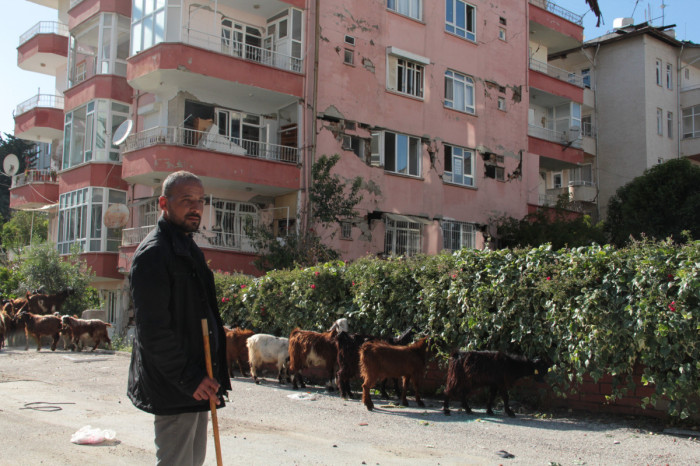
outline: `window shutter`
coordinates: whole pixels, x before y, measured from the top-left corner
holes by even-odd
[[[377,167],[384,165],[383,149],[383,141],[384,137],[382,132],[372,132],[371,147],[371,152],[370,165]]]

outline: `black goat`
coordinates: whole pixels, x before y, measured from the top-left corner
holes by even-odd
[[[468,394],[475,389],[488,386],[490,390],[486,412],[491,415],[493,414],[492,408],[496,395],[500,394],[503,399],[505,413],[511,417],[515,416],[509,405],[508,391],[518,379],[528,376],[535,376],[536,380],[542,382],[550,364],[540,359],[529,360],[526,357],[493,351],[475,351],[465,352],[455,351],[449,359],[447,378],[444,394],[444,400],[443,411],[446,416],[450,414],[449,403],[450,397],[460,397],[465,413],[471,413],[467,398]]]

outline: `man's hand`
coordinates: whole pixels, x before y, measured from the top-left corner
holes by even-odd
[[[219,390],[220,385],[217,381],[209,377],[204,377],[195,391],[193,397],[197,400],[215,400],[217,405],[219,405],[220,401],[217,396],[218,388]]]

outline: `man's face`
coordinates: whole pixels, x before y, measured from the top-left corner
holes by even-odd
[[[159,206],[164,212],[163,214],[166,219],[186,232],[194,232],[198,230],[201,220],[205,200],[204,191],[202,184],[195,181],[188,181],[177,184],[173,187],[171,196],[167,198],[162,195],[159,199]]]

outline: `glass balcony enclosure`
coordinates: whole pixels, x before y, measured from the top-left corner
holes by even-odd
[[[130,24],[128,18],[112,13],[101,13],[73,30],[69,38],[68,71],[68,88],[72,87],[87,79],[100,74],[108,74],[126,77],[126,62],[129,52],[129,32]]]
[[[102,99],[98,99],[65,114],[64,135],[64,143],[62,169],[67,169],[90,161],[107,162],[119,162],[119,147],[112,145],[112,136],[114,132],[129,116],[129,106],[118,102]]]
[[[103,214],[110,205],[115,203],[124,204],[126,200],[126,191],[95,187],[88,187],[59,195],[59,210],[58,237],[57,246],[60,254],[68,254],[73,244],[78,244],[81,252],[117,252],[121,239],[121,228],[106,228],[103,223]]]
[[[243,2],[233,6],[216,3],[212,6],[187,0],[133,0],[131,27],[131,55],[135,55],[157,44],[165,42],[180,42],[266,65],[297,72],[302,72],[303,36],[303,12],[281,2],[271,1],[251,6]]]

